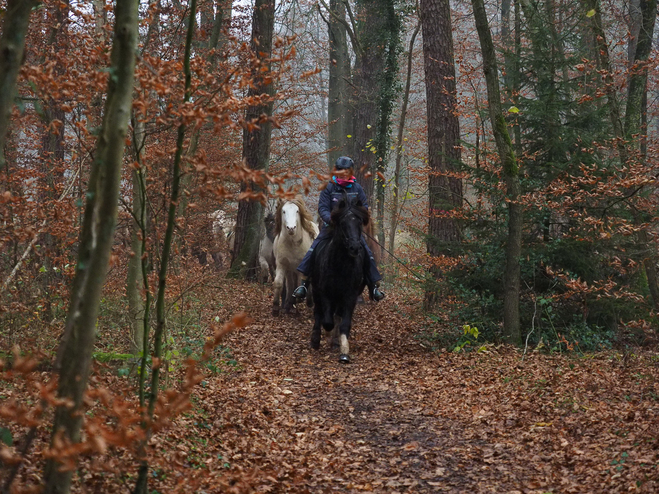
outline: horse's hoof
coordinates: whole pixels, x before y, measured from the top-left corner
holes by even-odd
[[[315,350],[319,350],[320,346],[320,337],[316,338],[312,337],[310,343],[311,348]]]
[[[350,363],[350,356],[347,354],[341,354],[339,357],[339,362],[342,363]]]
[[[272,310],[272,315],[275,316],[279,316],[280,314],[280,307],[273,307]]]

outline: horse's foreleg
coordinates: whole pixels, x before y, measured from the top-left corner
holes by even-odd
[[[339,326],[341,322],[341,318],[336,314],[334,317],[334,326],[330,334],[330,343],[333,350],[339,348]]]
[[[313,296],[313,282],[312,282],[308,289],[306,299],[306,303],[307,307],[313,307],[314,303]]]
[[[280,299],[282,290],[284,283],[284,274],[283,270],[277,269],[273,285],[273,299],[272,314],[276,316],[280,314],[281,307],[280,306]]]
[[[321,335],[322,317],[322,311],[318,306],[314,312],[315,320],[311,335],[311,340],[310,344],[313,349],[318,350],[320,346]]]
[[[350,362],[349,349],[349,344],[348,340],[350,335],[352,317],[354,310],[354,303],[352,305],[344,309],[342,316],[340,325],[338,326],[340,350],[339,362],[348,363]]]
[[[286,291],[285,296],[285,303],[282,299],[282,304],[284,307],[285,313],[289,313],[294,303],[292,294],[297,286],[297,281],[298,277],[296,271],[292,272],[286,272],[286,278],[285,287]]]

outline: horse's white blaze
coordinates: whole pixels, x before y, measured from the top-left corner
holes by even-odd
[[[282,208],[283,223],[287,230],[290,235],[294,235],[296,231],[300,216],[298,206],[293,203],[286,203]]]
[[[349,345],[347,336],[345,334],[341,334],[340,337],[340,353],[343,354],[348,355],[349,353]]]

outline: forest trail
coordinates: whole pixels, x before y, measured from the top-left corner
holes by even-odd
[[[639,381],[634,392],[621,382],[625,374],[614,361],[574,359],[533,354],[522,363],[520,351],[490,348],[487,354],[430,353],[418,340],[419,324],[395,309],[405,302],[390,295],[383,303],[359,305],[355,315],[351,345],[352,364],[342,364],[324,337],[319,352],[309,349],[312,310],[304,308],[299,316],[272,317],[267,297],[246,307],[255,322],[225,340],[238,364],[233,371],[209,377],[196,392],[194,417],[182,420],[182,425],[194,431],[196,446],[183,454],[213,472],[199,492],[215,492],[210,479],[234,477],[231,483],[238,492],[538,492],[626,492],[631,486],[639,492],[654,492],[659,484],[657,438],[656,364],[651,379]],[[247,292],[222,308],[228,313],[263,294],[260,288],[248,287]]]

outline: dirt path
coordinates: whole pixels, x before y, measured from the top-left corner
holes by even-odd
[[[655,491],[657,484],[657,401],[641,395],[635,402],[624,400],[614,367],[605,390],[595,373],[582,372],[573,390],[566,389],[574,372],[569,363],[542,356],[530,356],[521,364],[518,352],[492,349],[488,354],[455,355],[430,353],[414,337],[419,327],[395,309],[397,302],[392,296],[386,303],[361,305],[357,310],[351,347],[353,364],[340,364],[324,339],[318,352],[309,349],[310,311],[297,316],[271,317],[266,303],[249,308],[251,314],[260,314],[251,327],[231,336],[227,342],[239,364],[239,370],[211,378],[197,396],[197,408],[204,410],[194,430],[204,441],[199,460],[219,478],[233,476],[237,491],[302,492],[590,492]],[[603,362],[577,362],[585,371],[604,368]],[[649,393],[648,384],[657,392],[655,379],[639,384]],[[620,414],[630,414],[637,420],[617,422]],[[610,426],[601,423],[607,417],[614,422]],[[211,482],[205,492],[215,492]]]

